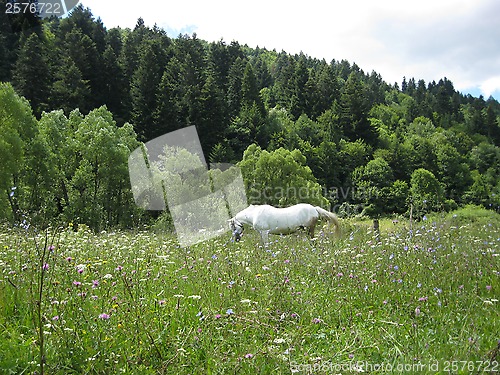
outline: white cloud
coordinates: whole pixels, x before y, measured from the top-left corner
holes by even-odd
[[[352,0],[348,2],[313,0],[301,3],[271,0],[257,0],[241,3],[227,0],[176,2],[150,1],[139,7],[136,2],[125,0],[84,0],[83,5],[91,9],[95,17],[100,16],[108,28],[116,26],[133,28],[138,17],[142,17],[149,26],[156,24],[172,33],[195,31],[199,38],[211,41],[223,39],[227,41],[235,40],[251,47],[259,46],[294,53],[302,51],[308,55],[328,61],[345,59],[355,63],[367,72],[374,70],[382,75],[383,79],[390,83],[402,81],[403,76],[423,79],[427,82],[445,77],[451,80],[458,90],[481,89],[486,97],[495,91],[500,92],[499,72],[500,52],[498,45],[500,38],[500,3],[496,0],[422,0],[415,2],[396,0]]]
[[[500,97],[500,75],[498,76],[492,77],[483,82],[480,87],[483,94],[487,99],[490,95],[497,95],[497,97]]]

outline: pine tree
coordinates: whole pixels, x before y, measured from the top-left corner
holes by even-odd
[[[406,80],[406,78],[404,75],[403,80],[401,86],[401,90],[403,93],[407,93],[408,88],[408,84]]]
[[[114,48],[110,45],[108,45],[102,56],[103,65],[102,70],[104,72],[103,83],[104,88],[103,95],[106,99],[105,102],[109,110],[115,115],[116,121],[120,124],[125,122],[125,118],[127,114],[123,104],[122,99],[125,95],[126,85],[126,79],[122,68],[118,61],[118,56],[117,56]]]
[[[15,33],[13,33],[11,23],[7,14],[3,10],[0,13],[0,82],[9,81],[11,77],[11,70],[17,57],[17,49],[14,47],[17,42],[17,38]],[[1,9],[5,9],[5,1],[0,1],[0,5]]]
[[[317,74],[315,87],[317,91],[315,96],[310,103],[314,108],[312,115],[313,118],[316,118],[331,108],[335,100],[339,99],[339,92],[340,90],[337,78],[334,74],[330,65],[324,63]]]
[[[75,28],[65,35],[64,43],[62,47],[62,51],[73,60],[81,73],[84,80],[88,81],[91,93],[91,96],[87,107],[92,109],[105,103],[106,97],[104,97],[105,87],[103,80],[102,65],[100,61],[100,56],[96,45],[89,36],[85,34],[79,29]]]
[[[274,77],[274,81],[275,83],[272,91],[278,105],[289,110],[290,109],[290,105],[294,91],[294,75],[296,62],[292,57],[283,52],[279,54],[274,67],[275,72]]]
[[[228,112],[229,118],[233,118],[238,115],[241,108],[242,98],[242,79],[246,65],[246,61],[238,57],[233,64],[230,69],[228,75],[228,88],[226,100],[228,107]]]
[[[260,92],[257,86],[257,81],[251,64],[248,62],[246,65],[243,76],[241,89],[242,99],[242,107],[250,107],[255,104],[259,111],[263,117],[265,113],[265,109],[261,98],[260,97]]]
[[[377,141],[377,137],[376,133],[367,117],[368,115],[368,110],[365,99],[365,91],[363,85],[360,80],[357,73],[352,72],[349,76],[342,93],[340,99],[338,114],[340,123],[344,133],[351,141],[358,139],[364,140],[367,144],[374,145]]]
[[[80,4],[72,10],[70,17],[65,18],[60,22],[59,33],[62,34],[64,42],[62,53],[67,52],[76,64],[82,74],[84,79],[88,80],[92,94],[91,101],[88,106],[92,108],[99,107],[107,101],[107,80],[110,78],[104,68],[103,55],[107,46],[106,42],[107,32],[100,18],[95,20],[91,11]]]
[[[207,79],[201,93],[201,107],[200,105],[201,112],[200,121],[196,124],[202,147],[204,151],[205,155],[209,155],[215,145],[221,141],[222,135],[226,133],[227,127],[225,116],[223,96],[216,83],[215,74],[210,72],[209,73]]]
[[[138,135],[144,140],[151,140],[157,132],[155,128],[156,126],[153,115],[156,107],[158,86],[161,79],[159,64],[151,43],[145,41],[143,53],[140,59],[139,65],[133,76],[131,84],[131,89],[132,111],[131,115],[133,124]]]
[[[176,130],[182,127],[179,104],[180,104],[179,85],[178,76],[179,78],[179,62],[175,57],[168,62],[166,69],[163,73],[156,96],[156,108],[154,114],[154,123],[158,126],[154,134],[161,135]]]
[[[180,112],[181,120],[186,124],[191,124],[195,125],[199,123],[201,119],[201,101],[202,91],[205,83],[207,70],[207,61],[204,46],[194,33],[192,37],[187,36],[180,36],[175,42],[173,46],[174,55],[179,61],[180,70],[179,77]]]
[[[485,125],[488,137],[492,140],[495,145],[500,146],[500,121],[495,114],[492,103],[489,103],[485,111],[486,112],[485,117]]]
[[[39,37],[37,33],[31,33],[21,46],[13,75],[13,82],[17,92],[29,100],[35,114],[40,115],[43,110],[47,109],[47,99],[49,91],[49,73],[43,39]]]
[[[71,111],[77,108],[83,113],[88,113],[91,108],[89,107],[90,99],[90,89],[88,81],[83,79],[79,69],[71,58],[67,57],[58,69],[54,76],[55,80],[52,85],[51,104],[53,108],[63,109],[68,116]]]
[[[113,28],[108,31],[106,35],[106,45],[112,48],[114,53],[116,57],[120,56],[123,49],[123,41],[125,34],[123,30],[119,28]]]
[[[272,78],[268,67],[266,63],[262,58],[258,58],[256,62],[254,67],[254,71],[256,78],[257,82],[257,86],[259,90],[263,88],[272,86]]]
[[[229,51],[224,41],[220,40],[220,41],[216,43],[214,42],[210,44],[208,53],[209,67],[212,71],[215,79],[215,82],[219,88],[223,90],[227,90],[228,80],[228,76],[229,72],[232,62],[230,59]]]
[[[133,31],[129,33],[127,33],[124,42],[121,59],[124,72],[127,77],[132,77],[134,73],[137,69],[139,64],[140,58],[140,49],[143,44],[143,41],[146,37],[150,30],[145,26],[143,18],[139,18]]]
[[[293,76],[292,90],[292,94],[290,104],[290,111],[294,118],[294,119],[298,119],[302,113],[308,113],[308,104],[306,100],[305,90],[307,81],[308,83],[309,74],[306,66],[305,57],[302,55],[295,67],[295,70]]]

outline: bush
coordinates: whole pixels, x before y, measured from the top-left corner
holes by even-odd
[[[442,208],[444,195],[443,189],[439,182],[432,172],[422,168],[419,168],[411,174],[410,191],[412,202],[414,206],[414,213],[415,217],[422,217],[426,212],[433,211],[437,211]]]
[[[449,213],[446,217],[446,221],[452,225],[457,226],[473,223],[477,223],[483,225],[500,225],[500,214],[497,213],[491,210],[488,210],[482,207],[474,205],[468,205],[455,211]]]

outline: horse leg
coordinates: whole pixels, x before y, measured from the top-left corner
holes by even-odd
[[[312,221],[312,222],[309,227],[309,234],[311,238],[314,238],[314,234],[316,223],[317,225],[317,220],[316,220]]]
[[[267,247],[268,243],[268,231],[263,230],[259,232],[261,233],[260,234],[263,246],[266,247]]]

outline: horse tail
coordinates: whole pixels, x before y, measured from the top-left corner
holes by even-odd
[[[335,227],[335,232],[338,236],[340,233],[340,225],[338,219],[338,218],[335,214],[324,209],[318,206],[314,207],[320,216],[321,218],[325,218],[334,223]]]

